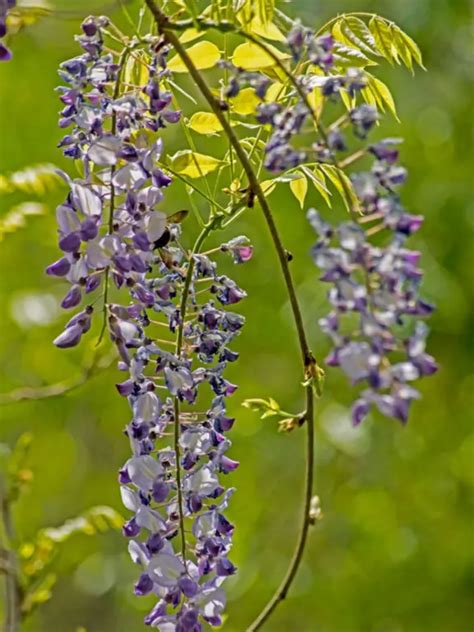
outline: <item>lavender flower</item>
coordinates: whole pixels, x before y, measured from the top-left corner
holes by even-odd
[[[287,44],[290,49],[293,58],[295,62],[300,61],[304,54],[306,53],[308,59],[314,64],[327,71],[332,67],[334,62],[332,52],[334,44],[334,38],[330,35],[324,35],[316,37],[310,29],[302,26],[300,22],[296,22],[287,37]]]
[[[87,18],[77,39],[85,53],[61,65],[60,75],[68,86],[60,88],[63,105],[60,127],[70,129],[60,144],[66,155],[83,163],[84,178],[74,180],[63,174],[70,190],[65,203],[58,207],[59,246],[64,255],[47,268],[48,275],[66,278],[72,286],[61,303],[64,309],[74,308],[90,293],[111,280],[126,296],[125,303],[105,303],[107,329],[119,355],[119,367],[128,377],[116,385],[119,393],[128,399],[133,416],[126,429],[133,453],[118,474],[124,504],[133,514],[124,527],[132,560],[141,567],[134,591],[137,597],[153,593],[159,600],[144,622],[155,628],[199,632],[205,623],[220,626],[225,597],[221,584],[237,570],[228,558],[234,526],[223,516],[233,489],[225,490],[219,479],[240,465],[226,455],[232,443],[224,436],[235,421],[226,414],[226,400],[238,388],[224,377],[225,367],[239,356],[230,346],[244,324],[243,316],[223,309],[242,300],[247,294],[229,277],[217,274],[216,263],[204,254],[189,254],[180,244],[181,228],[158,209],[172,179],[156,165],[164,148],[158,131],[179,119],[179,112],[170,109],[171,96],[162,86],[167,75],[165,43],[153,38],[147,82],[141,93],[120,94],[121,66],[103,49],[105,18]],[[91,327],[92,305],[73,316],[54,342],[60,348],[74,347]],[[247,237],[238,236],[210,252],[228,252],[236,263],[245,263],[254,252]],[[205,409],[197,408],[198,391],[204,391]],[[172,337],[163,342],[164,327]]]
[[[321,280],[332,285],[328,297],[333,309],[327,316],[319,321],[322,329],[333,341],[334,347],[326,361],[331,366],[339,366],[354,384],[367,385],[353,406],[352,418],[355,425],[359,424],[374,405],[383,415],[407,422],[410,403],[420,396],[411,384],[419,378],[433,374],[438,369],[435,360],[424,351],[428,328],[418,319],[429,315],[434,309],[418,295],[423,274],[418,265],[420,253],[405,248],[406,239],[420,227],[422,218],[408,214],[403,208],[393,187],[405,180],[405,171],[393,165],[396,155],[392,148],[396,141],[388,139],[370,147],[371,151],[378,159],[370,172],[353,175],[354,186],[360,200],[364,215],[359,221],[345,222],[334,228],[325,222],[313,208],[308,213],[308,219],[319,238],[312,251],[314,261],[322,272]],[[370,235],[382,229],[388,230],[390,235],[383,246],[372,244]],[[380,222],[376,228],[365,232],[360,224],[368,221]],[[355,314],[359,320],[356,326],[353,321]]]
[[[124,527],[124,534],[131,539],[129,547],[132,558],[141,568],[135,591],[136,595],[156,594],[160,601],[145,619],[146,624],[160,628],[167,625],[176,630],[202,630],[202,621],[219,626],[226,598],[221,586],[226,577],[237,571],[228,558],[234,526],[223,515],[234,489],[225,490],[218,478],[235,470],[239,463],[226,456],[231,444],[224,434],[232,427],[234,420],[226,415],[226,400],[237,388],[224,378],[226,363],[235,361],[239,355],[228,347],[243,326],[243,317],[219,307],[236,302],[246,295],[229,278],[217,275],[216,266],[206,255],[194,255],[191,259],[174,241],[175,233],[165,248],[166,255],[154,274],[146,280],[145,288],[151,295],[150,305],[139,305],[140,309],[132,312],[118,306],[111,306],[111,328],[129,378],[117,386],[120,393],[128,398],[134,416],[126,429],[134,453],[120,472],[123,503],[134,514]],[[174,352],[168,351],[150,335],[152,311],[162,316],[173,334],[178,327],[183,333],[181,348]],[[192,312],[185,323],[180,312],[181,298],[190,274],[189,303]],[[206,387],[214,395],[204,413],[196,410],[198,390]],[[250,248],[247,238],[240,237],[223,245],[220,250],[232,252]],[[203,284],[208,287],[209,299],[202,304],[198,302]],[[168,254],[178,262],[176,266],[167,267]],[[181,412],[181,403],[192,407]],[[192,539],[186,535],[187,529],[192,531]]]
[[[153,247],[166,231],[166,215],[157,209],[163,198],[163,191],[172,181],[157,165],[162,149],[162,141],[154,133],[179,117],[179,112],[170,111],[168,94],[160,86],[161,79],[166,75],[166,48],[153,41],[148,71],[148,81],[142,92],[136,90],[121,97],[120,91],[122,65],[118,64],[110,53],[104,52],[104,29],[108,23],[107,18],[89,18],[84,21],[81,35],[76,38],[83,50],[83,54],[61,64],[59,74],[67,86],[59,88],[63,105],[59,126],[70,129],[60,143],[65,155],[81,162],[84,178],[72,180],[67,174],[61,173],[70,189],[67,199],[56,211],[59,231],[59,245],[64,255],[45,270],[49,275],[65,277],[72,287],[61,302],[63,308],[70,309],[80,304],[84,298],[112,280],[117,287],[130,286],[135,294],[146,305],[147,295],[143,282],[144,274],[150,270],[155,258]],[[68,347],[79,342],[80,337],[71,338],[71,332],[64,332]],[[55,343],[63,346],[63,338],[59,335]]]

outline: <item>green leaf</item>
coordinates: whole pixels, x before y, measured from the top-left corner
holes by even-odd
[[[4,216],[0,218],[0,243],[6,234],[10,234],[16,232],[17,230],[26,226],[28,217],[35,216],[45,215],[47,211],[47,206],[44,204],[36,202],[24,202],[11,208]]]
[[[30,194],[42,195],[60,186],[63,182],[57,173],[56,167],[51,164],[39,164],[24,169],[5,176],[0,176],[0,193],[10,193],[16,191],[20,191]]]
[[[344,69],[352,67],[359,67],[363,68],[372,65],[376,65],[376,63],[367,57],[364,53],[357,49],[340,43],[341,42],[335,41],[333,49],[333,57],[336,68],[340,69]]]
[[[197,112],[192,115],[187,124],[187,127],[200,134],[209,135],[214,135],[223,130],[222,126],[217,117],[214,113],[206,112]]]
[[[299,203],[301,208],[303,208],[307,193],[308,187],[308,183],[307,178],[302,173],[298,178],[290,182],[290,188],[293,194]]]
[[[259,70],[275,66],[275,59],[259,46],[251,42],[246,42],[236,47],[233,53],[232,61],[235,66],[251,71]],[[282,52],[268,43],[266,47],[274,53],[279,60],[283,61],[291,57],[287,54]]]
[[[378,16],[373,16],[369,23],[369,29],[373,36],[378,50],[384,58],[392,64],[393,60],[392,45],[392,35],[390,25],[382,18]]]
[[[384,105],[388,107],[389,111],[393,114],[397,121],[399,120],[394,99],[388,86],[383,82],[369,73],[367,73],[368,84],[367,86],[373,95],[375,99],[377,107],[383,111],[384,111]]]
[[[221,56],[219,49],[216,45],[208,41],[203,41],[194,45],[187,49],[187,53],[198,70],[202,70],[215,67],[216,63],[220,60]],[[168,63],[167,66],[170,71],[177,73],[182,73],[187,72],[187,68],[179,56],[175,55]]]
[[[359,17],[347,15],[349,16],[343,16],[335,22],[332,28],[332,32],[335,38],[343,43],[355,48],[364,53],[380,56],[373,36],[366,24]]]
[[[208,155],[201,154],[190,150],[177,151],[171,158],[171,166],[174,171],[180,174],[185,175],[193,179],[205,176],[212,172],[225,163],[223,161]]]
[[[256,110],[257,107],[262,101],[256,94],[254,89],[249,87],[239,91],[239,92],[235,97],[230,100],[233,110],[237,114],[245,116],[253,114]]]
[[[316,168],[314,172],[307,167],[302,167],[301,169],[310,180],[315,188],[322,197],[330,209],[332,206],[330,198],[331,194],[330,190],[326,187],[326,181],[324,173],[320,171]]]
[[[332,183],[340,195],[346,207],[349,212],[359,212],[360,208],[359,201],[353,189],[351,181],[343,171],[334,165],[326,164],[320,164],[319,168],[328,178]]]

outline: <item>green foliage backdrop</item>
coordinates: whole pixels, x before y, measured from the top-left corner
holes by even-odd
[[[474,383],[469,354],[474,328],[470,320],[473,215],[472,154],[468,130],[472,113],[472,54],[469,1],[389,0],[295,0],[291,9],[312,27],[343,11],[374,11],[396,21],[421,44],[428,73],[418,71],[415,78],[396,68],[383,70],[397,98],[401,125],[387,115],[383,123],[385,136],[405,136],[402,157],[411,174],[404,194],[407,207],[427,217],[419,242],[427,271],[426,293],[439,307],[432,321],[432,349],[443,369],[423,387],[424,401],[417,403],[407,428],[382,418],[371,419],[358,429],[352,430],[346,406],[351,400],[346,383],[329,370],[324,399],[317,403],[317,488],[325,519],[314,527],[301,572],[286,603],[267,625],[268,632],[462,632],[472,629],[472,527],[469,510],[473,482],[474,442],[471,425]],[[293,546],[302,490],[302,433],[278,434],[271,419],[262,421],[238,404],[245,398],[274,395],[289,408],[298,408],[293,326],[277,276],[277,262],[265,252],[271,248],[265,226],[257,213],[249,213],[240,228],[255,243],[256,257],[235,278],[250,293],[243,310],[252,316],[238,346],[243,358],[238,368],[240,389],[232,404],[238,420],[233,432],[233,456],[245,462],[232,481],[239,488],[229,514],[238,526],[233,558],[240,570],[230,589],[228,632],[242,631],[278,584]],[[41,527],[58,525],[95,505],[108,504],[122,512],[115,473],[128,455],[128,444],[121,433],[129,413],[126,403],[115,392],[116,371],[112,365],[63,397],[4,405],[1,409],[0,441],[11,446],[22,431],[34,433],[30,459],[35,479],[14,512],[17,534],[30,541]],[[62,289],[42,271],[56,255],[54,209],[62,191],[26,196],[47,206],[45,213],[25,217],[25,227],[4,236],[0,244],[1,287],[0,368],[1,391],[79,380],[90,357],[85,348],[65,353],[50,345],[65,318],[57,308]],[[13,43],[15,59],[0,68],[0,174],[4,174],[37,163],[56,163],[68,169],[55,146],[61,135],[57,127],[56,68],[60,61],[77,53],[72,38],[79,21],[48,18],[20,33]],[[54,566],[60,577],[53,599],[24,627],[31,632],[75,632],[83,626],[88,632],[125,632],[141,629],[139,622],[149,604],[132,596],[133,570],[121,535],[115,531],[89,538],[79,534],[59,555]],[[295,254],[294,270],[314,348],[321,357],[328,347],[316,324],[325,299],[307,255],[313,237],[295,200],[286,192],[275,194],[274,203],[288,249]],[[0,197],[0,219],[26,198],[22,191]],[[100,2],[71,0],[55,4],[62,9],[98,10]],[[183,199],[169,197],[169,213],[182,208]],[[323,208],[313,191],[307,201]],[[205,151],[208,140],[198,138],[198,147]]]

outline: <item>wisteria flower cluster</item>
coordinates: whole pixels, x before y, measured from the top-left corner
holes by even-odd
[[[13,9],[16,5],[16,0],[0,0],[0,61],[8,61],[12,58],[12,54],[10,50],[4,43],[2,40],[7,34],[7,15],[9,10]]]
[[[238,388],[223,377],[226,365],[239,357],[229,346],[244,324],[243,316],[223,309],[238,302],[246,295],[229,277],[216,275],[216,265],[207,256],[195,254],[191,260],[185,260],[186,253],[176,248],[170,253],[180,259],[171,271],[163,264],[161,274],[150,283],[150,291],[156,283],[155,297],[147,307],[165,316],[172,331],[177,328],[183,331],[182,345],[172,353],[148,336],[143,321],[119,311],[125,320],[116,317],[114,306],[111,326],[118,343],[134,349],[133,357],[121,367],[129,371],[129,378],[116,386],[120,393],[128,397],[133,413],[133,418],[126,431],[131,443],[133,455],[120,472],[123,503],[135,514],[124,527],[124,534],[130,538],[130,554],[143,570],[134,589],[137,595],[155,594],[160,599],[144,623],[160,628],[196,632],[202,629],[201,619],[213,626],[221,625],[225,598],[221,583],[236,570],[228,556],[234,527],[223,515],[233,488],[226,491],[218,478],[237,469],[238,463],[226,455],[231,444],[224,434],[233,427],[234,419],[226,415],[226,400]],[[176,301],[183,295],[186,279],[191,279],[189,292],[190,316],[186,322]],[[211,399],[204,412],[197,412],[198,391],[204,391],[199,401]],[[202,290],[194,291],[203,283],[208,286],[205,293],[211,298],[203,303],[198,303]],[[180,410],[180,403],[191,406],[187,413]],[[123,336],[127,328],[133,333],[133,338]],[[232,250],[233,243],[224,245],[223,250]]]
[[[385,415],[407,422],[410,403],[420,395],[410,384],[420,377],[434,373],[437,368],[436,361],[424,351],[428,331],[425,323],[418,321],[410,335],[404,326],[408,316],[419,317],[428,316],[434,308],[418,297],[422,273],[417,264],[421,254],[404,248],[405,240],[420,227],[423,218],[407,214],[393,188],[405,182],[406,170],[396,164],[398,158],[397,139],[387,139],[367,147],[376,160],[371,172],[353,175],[351,187],[359,201],[362,225],[355,219],[333,228],[312,208],[307,217],[320,238],[313,250],[314,261],[323,271],[322,281],[334,283],[328,296],[334,311],[319,321],[323,331],[332,337],[335,347],[327,361],[330,366],[340,366],[354,383],[366,382],[369,388],[362,392],[353,409],[353,424],[359,424],[374,405]],[[349,147],[345,136],[337,125],[326,132],[320,124],[316,124],[316,140],[309,149],[300,147],[292,142],[293,138],[303,133],[305,125],[315,116],[307,97],[316,87],[325,98],[336,100],[343,88],[353,100],[367,84],[364,72],[350,67],[344,75],[334,73],[334,37],[329,34],[318,36],[297,21],[288,35],[287,44],[295,62],[309,62],[320,71],[297,76],[286,104],[263,101],[270,85],[263,75],[235,69],[228,90],[233,97],[244,85],[251,84],[262,101],[256,112],[257,122],[270,127],[271,133],[265,147],[265,167],[272,172],[279,173],[313,162],[336,166],[340,185],[346,195],[348,185],[341,175],[337,156]],[[374,105],[363,103],[352,108],[343,124],[351,124],[355,137],[364,141],[379,119]],[[387,246],[374,246],[362,226],[368,221],[379,221],[376,233],[382,228],[388,229],[392,236]],[[354,312],[360,315],[360,323],[354,322]]]
[[[69,85],[60,89],[63,105],[59,126],[72,129],[60,143],[66,155],[81,162],[85,178],[73,180],[63,174],[70,188],[66,202],[57,209],[59,244],[64,256],[46,269],[48,274],[65,278],[73,285],[61,303],[65,310],[78,306],[85,296],[104,286],[105,325],[120,355],[119,368],[130,375],[116,389],[129,400],[134,415],[126,430],[133,454],[119,473],[124,505],[135,514],[124,527],[132,559],[142,567],[135,589],[137,595],[155,594],[160,601],[144,621],[155,628],[197,632],[202,629],[201,620],[219,626],[225,601],[222,582],[236,571],[228,556],[234,527],[223,514],[233,490],[225,491],[218,478],[235,470],[239,463],[225,455],[231,445],[225,434],[235,421],[226,414],[226,400],[238,387],[224,378],[225,366],[239,357],[229,346],[245,322],[242,316],[224,309],[247,296],[229,277],[217,273],[216,264],[206,254],[189,253],[179,244],[181,212],[168,217],[158,208],[172,179],[157,164],[162,152],[162,139],[155,134],[167,124],[179,121],[180,112],[170,108],[171,94],[162,89],[162,78],[167,77],[166,48],[158,38],[151,43],[148,81],[139,94],[119,95],[123,60],[118,62],[103,49],[103,33],[108,20],[88,18],[82,25],[83,34],[77,38],[85,53],[60,65],[60,77]],[[73,316],[54,343],[61,348],[75,347],[90,328],[93,308],[90,304]],[[246,236],[226,241],[217,251],[230,254],[237,264],[250,260],[253,251]],[[110,278],[117,289],[126,288],[129,304],[108,303]],[[199,386],[203,392],[200,401],[206,412],[196,412]],[[164,329],[176,337],[176,342],[159,338]],[[182,403],[191,410],[180,411]],[[209,298],[200,304],[203,294]]]
[[[397,139],[388,139],[371,146],[370,150],[376,159],[371,171],[354,174],[353,183],[361,203],[362,213],[358,221],[344,222],[335,227],[326,222],[315,209],[308,211],[308,218],[319,239],[312,251],[314,262],[322,271],[321,281],[332,284],[328,295],[333,311],[319,321],[322,330],[330,336],[335,346],[327,360],[329,366],[339,366],[354,384],[366,383],[367,387],[353,406],[353,424],[359,424],[374,404],[383,415],[406,422],[411,401],[419,397],[419,392],[410,384],[421,377],[433,374],[438,369],[435,360],[425,352],[425,343],[428,330],[424,322],[417,319],[430,315],[434,307],[421,298],[419,292],[423,273],[419,266],[420,252],[407,249],[405,245],[408,238],[420,228],[423,218],[406,212],[393,188],[405,180],[406,170],[394,164],[399,156],[396,147]],[[375,245],[368,232],[389,231],[390,235],[381,245]],[[378,222],[375,230],[364,231],[365,222]],[[416,321],[410,332],[408,321]]]

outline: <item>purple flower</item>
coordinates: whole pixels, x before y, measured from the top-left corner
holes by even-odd
[[[319,320],[321,328],[332,339],[333,347],[326,361],[327,365],[339,367],[348,377],[353,385],[366,385],[352,408],[353,425],[358,425],[374,406],[384,415],[407,422],[411,402],[420,396],[410,383],[436,372],[438,364],[425,350],[428,327],[416,318],[428,316],[434,309],[419,296],[420,285],[423,273],[419,266],[420,252],[407,250],[405,243],[409,236],[420,228],[423,218],[406,212],[392,189],[393,185],[402,183],[406,176],[405,170],[394,164],[399,154],[392,147],[399,143],[399,139],[387,139],[369,147],[377,160],[370,171],[353,175],[351,179],[361,207],[362,215],[359,221],[343,222],[335,228],[326,223],[313,208],[308,213],[308,219],[319,238],[312,250],[313,261],[323,272],[321,280],[332,285],[327,295],[333,309],[328,316]],[[365,135],[374,122],[371,112],[362,106],[351,113],[352,120]],[[374,245],[371,239],[372,228],[366,233],[364,229],[367,220],[379,222],[375,234],[384,230],[385,238]],[[406,334],[400,325],[411,326],[412,334]]]
[[[65,309],[70,309],[77,306],[81,302],[82,296],[79,286],[75,285],[70,290],[63,299],[61,303],[61,307]]]
[[[83,295],[96,290],[103,279],[110,299],[112,288],[118,302],[101,304],[98,312],[105,315],[105,327],[119,355],[119,368],[127,374],[115,386],[130,405],[131,417],[125,431],[133,454],[118,473],[123,504],[132,515],[123,528],[133,562],[139,567],[134,591],[138,595],[157,594],[158,603],[144,620],[147,625],[192,632],[200,632],[205,624],[220,626],[226,599],[220,584],[236,570],[229,560],[234,526],[223,516],[233,490],[225,490],[220,479],[236,470],[238,463],[227,455],[232,443],[225,435],[235,421],[226,415],[226,400],[238,387],[225,378],[226,365],[239,357],[232,344],[242,327],[245,318],[224,308],[245,299],[246,293],[230,277],[217,274],[217,264],[206,255],[197,254],[190,260],[188,250],[181,245],[181,229],[161,208],[171,177],[157,166],[164,150],[161,129],[178,121],[181,113],[170,108],[173,95],[162,88],[169,74],[166,64],[168,45],[157,37],[147,46],[147,76],[143,90],[116,90],[123,78],[115,57],[106,50],[103,40],[107,19],[90,17],[82,23],[82,32],[76,39],[83,52],[60,65],[60,127],[68,129],[60,145],[66,156],[82,163],[83,177],[74,179],[62,173],[69,190],[65,201],[56,209],[60,246],[65,255],[47,268],[48,275],[64,277],[71,285],[61,305],[68,310],[80,304]],[[92,310],[89,306],[75,314],[54,342],[59,347],[75,347],[91,326]],[[238,236],[214,250],[229,253],[237,264],[250,260],[254,251],[247,237]],[[244,73],[241,78],[263,99],[271,80],[258,73]],[[289,137],[303,126],[307,112],[299,107],[292,117],[284,117],[281,126]],[[181,342],[170,347],[162,343],[163,327],[168,327],[170,339]],[[203,410],[201,391],[214,394]],[[184,290],[188,314],[181,313]]]
[[[69,271],[71,267],[71,264],[68,258],[64,257],[59,260],[51,264],[46,268],[46,272],[48,275],[61,277],[66,275]]]
[[[228,242],[221,245],[221,250],[224,252],[230,252],[232,255],[235,263],[244,263],[248,261],[252,258],[253,254],[253,249],[248,238],[244,236],[240,236],[232,239]]]
[[[0,40],[0,61],[10,61],[12,58],[12,53]]]
[[[349,112],[352,124],[353,124],[355,133],[362,138],[365,138],[377,121],[379,117],[376,108],[366,104],[363,104]]]
[[[80,342],[83,332],[82,327],[78,324],[72,326],[65,329],[53,342],[57,347],[62,348],[70,348],[76,346]]]

